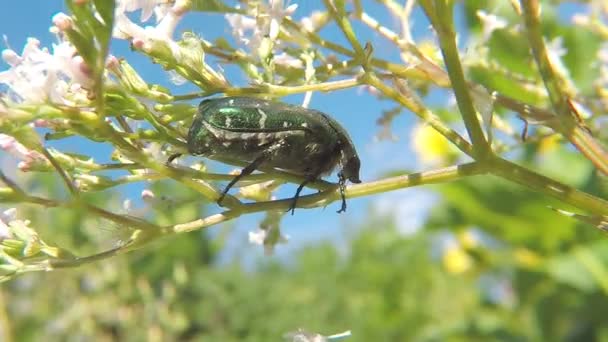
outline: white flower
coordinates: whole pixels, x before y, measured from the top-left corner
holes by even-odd
[[[297,331],[288,333],[283,336],[293,342],[324,342],[332,340],[336,340],[341,339],[345,337],[350,337],[352,334],[350,330],[341,333],[328,336],[324,336],[320,334],[308,332],[302,329],[298,329]]]
[[[276,64],[288,66],[294,68],[300,69],[303,68],[303,61],[290,55],[284,52],[282,52],[282,53],[275,56],[273,60]],[[314,69],[313,67],[313,71],[314,73]],[[308,72],[308,67],[307,70]]]
[[[65,31],[71,28],[73,24],[72,18],[64,13],[60,12],[53,16],[52,21],[58,31]]]
[[[276,244],[287,243],[289,239],[289,236],[280,234],[280,230],[278,233],[278,239],[275,240],[276,236],[272,230],[274,228],[268,229],[263,229],[257,228],[256,230],[248,233],[249,241],[252,244],[264,246],[264,251],[266,255],[270,255],[274,252],[274,248]]]
[[[142,200],[147,201],[145,202],[151,201],[155,199],[155,195],[153,191],[149,189],[144,189],[143,191],[142,189],[141,196]]]
[[[266,36],[275,43],[280,31],[280,25],[283,19],[294,13],[297,8],[297,4],[293,4],[284,8],[283,0],[269,0],[268,4],[262,3],[254,8],[245,8],[249,16],[238,14],[226,14],[225,17],[232,29],[233,36],[244,45],[248,47],[250,51],[258,51],[259,47]]]
[[[568,51],[566,47],[564,47],[563,37],[559,37],[559,36],[546,43],[547,51],[547,56],[554,70],[565,80],[569,79],[569,71],[566,66],[563,62],[562,57],[566,55]],[[571,82],[567,82],[568,84],[564,87],[575,87]]]
[[[155,0],[117,0],[117,8],[119,8],[123,11],[132,12],[136,11],[140,9],[142,10],[140,20],[142,22],[148,21],[154,12],[155,8],[161,1]]]
[[[269,38],[275,41],[278,36],[280,29],[280,25],[284,17],[290,16],[297,9],[298,5],[294,4],[289,5],[287,8],[283,9],[283,0],[269,0],[270,7],[268,12],[270,20],[268,31]]]
[[[45,48],[40,48],[40,42],[34,38],[29,38],[20,56],[13,50],[7,49],[2,52],[2,58],[12,67],[8,70],[0,72],[0,83],[6,84],[10,89],[9,95],[13,101],[18,102],[38,104],[48,101],[65,104],[70,103],[69,99],[81,92],[82,88],[90,85],[92,80],[88,69],[81,56],[76,54],[76,50],[69,42],[65,41],[54,45],[52,54]]]
[[[598,51],[596,56],[600,63],[599,70],[599,75],[597,80],[598,84],[605,86],[608,85],[608,42],[606,42],[601,45],[601,47]]]
[[[311,15],[307,17],[302,18],[300,22],[301,27],[306,31],[309,32],[314,32],[322,25],[320,24],[324,22],[324,17],[325,13],[320,11],[313,11]]]
[[[23,171],[29,170],[33,164],[40,163],[46,163],[47,161],[45,157],[40,153],[36,151],[30,150],[25,146],[18,142],[14,137],[4,134],[0,133],[0,148],[15,157],[21,160],[18,165],[18,168]]]
[[[151,158],[155,160],[162,160],[165,158],[165,154],[163,150],[162,149],[162,145],[158,143],[154,142],[150,142],[152,143],[149,143],[141,150]]]
[[[481,22],[482,26],[482,41],[487,41],[490,37],[494,30],[498,29],[502,29],[506,27],[508,23],[506,20],[493,14],[489,14],[482,10],[478,10],[476,13]]]
[[[604,42],[601,46],[597,53],[597,57],[602,64],[607,65],[608,65],[608,42]]]
[[[232,29],[233,36],[244,45],[248,47],[251,51],[255,51],[259,46],[264,34],[262,32],[255,19],[239,14],[226,14],[225,17]]]
[[[173,5],[165,1],[153,0],[120,0],[115,11],[115,24],[113,34],[115,38],[132,40],[133,45],[146,51],[150,50],[154,41],[165,41],[171,48],[174,52],[176,48],[172,38],[176,28],[184,13],[184,7],[181,1],[178,1]],[[153,12],[155,14],[157,25],[143,27],[130,20],[126,13],[135,11],[142,9],[141,22],[148,21]]]
[[[549,53],[554,55],[555,57],[560,58],[566,55],[568,51],[567,50],[563,45],[563,37],[556,37],[548,43],[546,45]]]
[[[15,220],[16,212],[16,208],[10,208],[2,212],[0,212],[0,240],[6,239],[7,238],[11,238],[12,236],[9,226],[11,222]]]
[[[588,26],[591,21],[591,17],[590,19],[589,15],[580,13],[575,13],[571,18],[571,22],[576,25],[583,26]]]
[[[132,206],[133,208],[132,201],[129,199],[125,199],[122,204],[122,207],[125,212],[128,213],[132,211]]]
[[[250,244],[263,245],[267,234],[266,230],[263,230],[258,228],[254,231],[248,233],[249,239]]]

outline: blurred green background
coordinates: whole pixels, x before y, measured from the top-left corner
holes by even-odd
[[[602,233],[547,209],[548,200],[498,180],[480,177],[433,188],[442,195],[422,228],[413,234],[403,234],[392,217],[370,209],[365,222],[342,227],[343,239],[301,246],[286,258],[261,257],[251,260],[251,253],[237,253],[228,259],[219,257],[231,227],[214,227],[207,232],[195,232],[172,238],[136,252],[74,269],[23,275],[0,287],[0,332],[21,341],[53,340],[72,341],[95,340],[164,341],[173,340],[228,341],[276,341],[287,332],[302,329],[327,335],[351,329],[353,341],[499,341],[608,341],[608,328],[604,322],[608,311],[608,241]],[[117,237],[115,228],[104,229],[103,222],[58,209],[45,211],[22,207],[22,214],[33,221],[32,226],[42,228],[41,235],[82,255],[94,252],[93,247]],[[171,204],[161,203],[155,219],[159,223],[182,222],[200,217],[203,213],[193,194],[167,183],[158,183],[154,190],[161,193],[166,185],[179,194]],[[53,187],[54,179],[35,181],[40,189]],[[98,195],[95,201],[101,206],[112,201],[111,197]],[[591,182],[595,173],[589,172],[583,182]]]

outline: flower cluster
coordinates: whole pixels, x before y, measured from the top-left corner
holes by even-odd
[[[226,14],[225,17],[232,29],[232,33],[235,39],[250,51],[254,56],[263,61],[272,56],[273,63],[299,68],[303,66],[302,61],[284,52],[278,53],[274,51],[283,44],[279,38],[282,20],[288,18],[294,13],[298,6],[294,4],[284,7],[283,0],[270,0],[268,4],[261,2],[256,4],[255,6],[249,5],[244,9],[247,15],[237,14]],[[312,30],[312,19],[307,19],[308,25]]]
[[[176,27],[186,10],[186,1],[176,1],[173,5],[165,1],[149,0],[121,0],[117,2],[117,7],[115,13],[115,26],[113,32],[114,37],[120,39],[126,39],[130,40],[134,47],[141,50],[149,52],[159,40],[167,44],[175,54],[180,50],[172,38]],[[133,12],[141,9],[141,13],[140,22],[147,22],[154,13],[157,24],[156,26],[147,26],[143,27],[132,21],[128,16],[128,12]]]
[[[53,45],[52,52],[45,48],[41,48],[39,40],[30,37],[21,54],[10,49],[2,50],[2,58],[11,67],[7,70],[0,72],[0,82],[8,87],[8,100],[19,103],[38,104],[49,102],[61,104],[72,104],[82,101],[86,101],[86,93],[82,90],[91,84],[88,69],[81,56],[76,54],[76,50],[69,42],[65,41]]]
[[[0,148],[14,157],[20,160],[18,164],[18,168],[23,171],[27,171],[31,169],[35,166],[47,164],[47,160],[41,153],[29,149],[22,144],[17,141],[14,137],[4,134],[0,133]]]

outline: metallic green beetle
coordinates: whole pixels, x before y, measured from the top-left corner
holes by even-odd
[[[338,165],[341,169],[338,174],[342,200],[342,204],[338,213],[345,211],[344,185],[346,180],[356,183],[360,183],[359,175],[360,161],[352,141],[346,132],[337,121],[322,112],[293,105],[254,98],[242,97],[227,97],[216,99],[208,99],[201,102],[196,116],[188,133],[187,142],[189,153],[229,162],[230,160],[249,163],[224,189],[218,203],[220,204],[228,190],[242,177],[250,174],[260,167],[270,167],[280,169],[305,177],[304,181],[299,185],[290,208],[293,214],[300,193],[306,184],[332,172]]]

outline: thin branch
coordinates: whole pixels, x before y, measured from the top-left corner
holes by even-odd
[[[65,171],[57,161],[48,151],[44,146],[40,146],[40,149],[43,155],[48,159],[51,164],[55,169],[62,179],[72,196],[78,196],[78,191],[70,178]]]
[[[522,6],[526,27],[528,40],[554,110],[560,123],[559,128],[561,133],[604,174],[608,176],[608,154],[603,146],[596,140],[591,135],[583,120],[577,112],[572,108],[570,95],[564,90],[558,76],[553,67],[549,58],[549,54],[543,38],[540,23],[540,4],[538,0],[520,0]]]

